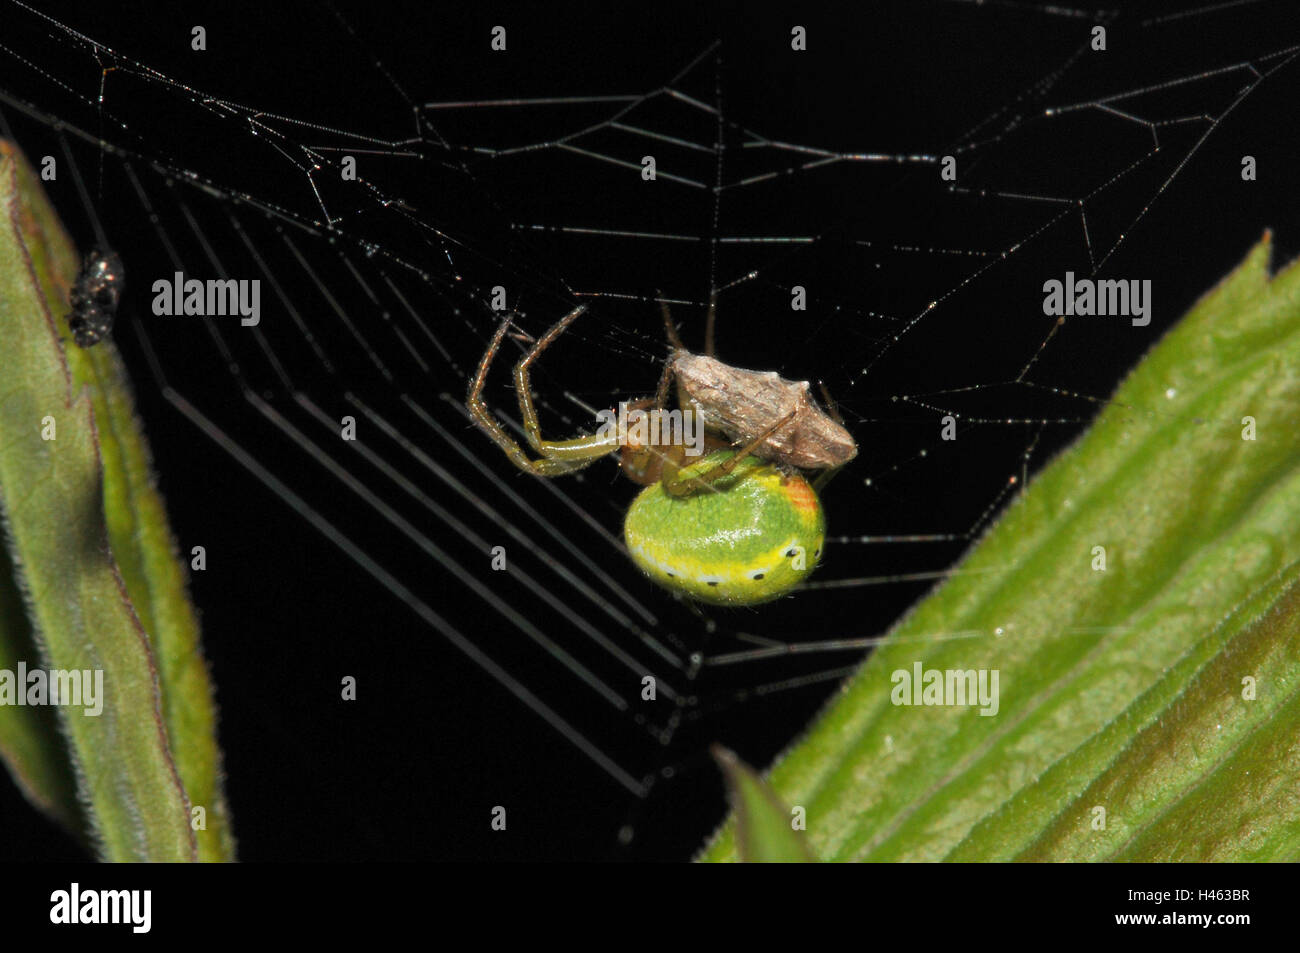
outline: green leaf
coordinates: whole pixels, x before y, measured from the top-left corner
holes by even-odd
[[[59,729],[55,710],[47,706],[0,705],[0,758],[7,764],[16,783],[30,801],[70,831],[84,839],[86,833],[76,799],[76,784]],[[31,665],[39,656],[13,568],[5,547],[0,546],[0,672],[18,672],[19,661]]]
[[[1270,278],[1267,234],[1239,267],[1197,304],[1140,363],[1079,442],[1046,467],[959,565],[959,571],[905,617],[797,744],[774,764],[769,780],[779,798],[808,807],[808,836],[815,854],[826,860],[1293,859],[1300,855],[1300,594],[1300,263]],[[912,672],[919,661],[926,670],[986,670],[999,675],[999,707],[991,717],[973,708],[894,705],[894,672]],[[705,859],[729,859],[736,854],[734,826],[727,826],[706,852]],[[979,633],[971,639],[936,639],[943,632]],[[1104,547],[1105,570],[1095,569],[1098,547]]]
[[[103,670],[103,713],[94,717],[73,706],[57,706],[59,736],[54,736],[48,710],[0,706],[0,752],[30,798],[75,830],[84,827],[103,860],[227,860],[235,854],[221,782],[211,687],[199,642],[197,618],[185,592],[185,579],[153,480],[147,445],[138,426],[124,369],[110,340],[85,350],[68,341],[63,313],[79,259],[30,169],[11,144],[0,142],[0,339],[6,342],[0,401],[0,504],[12,566],[0,588],[0,661],[25,660],[29,668]],[[193,808],[204,808],[206,829],[192,830]],[[11,596],[20,591],[25,619]],[[74,801],[66,781],[76,779]],[[56,439],[42,438],[52,424]]]
[[[754,771],[732,752],[716,744],[711,751],[726,779],[737,821],[739,859],[745,862],[771,863],[808,862],[812,860],[802,833],[792,828],[792,815]]]

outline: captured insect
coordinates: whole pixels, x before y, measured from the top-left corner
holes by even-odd
[[[648,577],[665,588],[703,602],[726,605],[756,605],[783,596],[810,575],[821,559],[826,521],[817,492],[858,450],[832,405],[829,415],[811,399],[809,382],[784,380],[774,372],[756,372],[728,366],[713,356],[714,303],[710,301],[704,356],[686,350],[664,304],[663,315],[671,349],[654,398],[631,402],[629,411],[666,410],[671,383],[676,380],[680,410],[699,414],[704,428],[703,446],[693,461],[684,442],[655,430],[620,433],[608,431],[557,441],[543,439],[530,387],[530,366],[586,309],[577,306],[540,337],[514,368],[515,388],[527,442],[540,457],[531,458],[492,415],[481,397],[488,371],[511,324],[509,316],[499,325],[468,388],[467,407],[472,417],[518,468],[545,478],[573,472],[618,449],[623,473],[646,488],[632,501],[624,521],[624,539],[633,561]],[[800,471],[822,471],[811,484]]]
[[[107,336],[112,327],[121,295],[124,274],[121,260],[115,252],[96,248],[86,256],[71,289],[69,300],[71,310],[67,317],[68,326],[78,346],[85,348],[91,347]]]

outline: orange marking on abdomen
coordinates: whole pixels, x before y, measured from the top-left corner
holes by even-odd
[[[802,478],[791,479],[783,485],[783,489],[791,503],[796,509],[802,512],[815,512],[819,507],[817,496],[809,484]]]

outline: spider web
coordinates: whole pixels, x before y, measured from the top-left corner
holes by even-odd
[[[192,581],[219,692],[230,790],[244,856],[685,857],[723,815],[722,788],[706,747],[719,740],[761,766],[788,744],[894,620],[934,585],[1038,467],[1076,436],[1137,358],[1271,224],[1284,256],[1299,235],[1296,198],[1280,185],[1296,40],[1279,2],[1153,7],[1136,16],[1104,9],[973,3],[873,5],[870,20],[799,14],[810,50],[791,52],[789,22],[542,12],[507,18],[507,52],[490,51],[491,22],[466,10],[307,4],[276,11],[101,8],[76,21],[7,0],[0,50],[0,132],[63,170],[47,187],[80,244],[114,247],[127,263],[127,292],[115,338],[131,370],[182,551],[205,545],[210,566]],[[608,462],[555,482],[520,475],[466,418],[464,386],[500,317],[488,303],[501,285],[519,332],[491,374],[488,402],[521,439],[508,364],[575,303],[590,309],[539,362],[533,380],[545,434],[562,438],[592,427],[594,411],[653,392],[665,350],[657,302],[668,301],[688,343],[699,347],[710,290],[719,291],[718,355],[730,364],[826,383],[862,450],[824,493],[831,533],[824,567],[793,597],[752,610],[697,609],[641,580],[622,550],[620,517],[636,490]],[[1153,322],[1044,316],[1041,283],[1065,274],[1153,280]],[[154,317],[149,287],[172,273],[262,281],[262,320]],[[508,836],[488,829],[494,805],[511,812]],[[358,702],[337,701],[343,676],[358,677]],[[1241,182],[1245,154],[1274,176]],[[194,24],[206,27],[208,50],[189,49]],[[1105,53],[1088,46],[1095,24],[1109,33]],[[991,632],[934,632],[932,638],[986,638]],[[940,178],[943,157],[957,160],[956,182]],[[791,311],[793,287],[806,289],[807,310]],[[356,420],[358,440],[340,439],[343,417]],[[640,698],[645,675],[656,677],[657,699]],[[941,439],[943,417],[954,417],[958,439]],[[504,547],[508,569],[492,570],[493,547]],[[341,177],[345,156],[357,160],[357,180]]]

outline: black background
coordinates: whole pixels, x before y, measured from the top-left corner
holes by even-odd
[[[210,568],[190,577],[218,696],[229,793],[242,860],[687,859],[724,815],[721,782],[705,751],[717,739],[765,765],[819,708],[832,683],[736,705],[732,696],[768,676],[745,671],[705,676],[697,694],[711,714],[687,723],[663,753],[624,719],[587,702],[498,615],[309,464],[240,396],[240,381],[287,414],[295,411],[267,366],[240,350],[234,374],[200,327],[155,322],[144,286],[172,268],[112,156],[98,196],[99,150],[72,136],[74,154],[130,279],[118,331],[181,550],[204,544]],[[1024,93],[1085,44],[1088,16],[1071,21],[1022,8],[920,3],[864,5],[855,13],[533,5],[341,4],[354,38],[319,4],[203,6],[120,3],[58,14],[73,28],[200,91],[326,127],[413,136],[414,111],[370,63],[377,55],[416,102],[651,91],[720,39],[721,68],[710,57],[680,84],[708,102],[720,89],[725,117],[774,138],[830,148],[941,152],[992,113],[991,135],[1045,103]],[[1012,377],[1047,330],[1038,303],[1042,278],[1089,267],[1076,223],[1059,226],[885,357],[864,384],[853,380],[895,326],[875,315],[910,316],[973,270],[939,256],[865,255],[837,239],[989,249],[1029,232],[1042,207],[1001,203],[1005,218],[933,200],[933,167],[900,164],[864,176],[856,167],[723,198],[723,232],[810,230],[827,237],[810,251],[722,251],[721,276],[761,266],[764,275],[722,300],[722,356],[741,367],[777,367],[789,378],[824,379],[842,401],[879,486],[864,495],[862,477],[842,476],[826,495],[833,531],[883,533],[966,528],[1017,467],[1034,428],[985,428],[959,459],[915,465],[915,451],[933,440],[933,416],[888,400],[950,381]],[[595,222],[700,235],[711,228],[708,197],[636,199],[605,185],[608,168],[575,178],[572,157],[478,164],[469,178],[425,136],[408,161],[363,159],[363,173],[449,235],[461,282],[449,282],[439,239],[343,194],[345,247],[360,235],[429,270],[431,284],[408,286],[417,305],[442,309],[437,333],[453,359],[425,373],[394,358],[391,385],[327,313],[307,315],[338,366],[323,373],[263,292],[266,329],[299,385],[339,417],[345,390],[400,414],[394,395],[411,393],[533,505],[574,532],[684,646],[711,649],[700,618],[644,585],[553,498],[514,473],[440,394],[458,395],[493,325],[480,293],[500,279],[519,292],[524,326],[535,332],[573,305],[572,289],[609,289],[690,299],[676,317],[696,330],[710,275],[707,243],[672,246],[521,236],[509,222]],[[1162,129],[1169,155],[1136,171],[1091,206],[1095,241],[1106,248],[1128,233],[1103,274],[1154,279],[1158,305],[1150,333],[1101,335],[1079,328],[1043,354],[1042,379],[1103,396],[1170,322],[1272,226],[1282,261],[1300,251],[1291,70],[1282,70],[1232,112],[1162,195],[1156,189],[1205,126]],[[153,196],[182,195],[233,274],[250,274],[225,220],[232,211],[270,248],[274,225],[253,209],[163,181],[140,157],[200,171],[220,185],[318,220],[304,175],[237,124],[156,88],[114,87],[108,101],[132,126],[104,134],[132,155]],[[648,800],[633,798],[419,620],[179,414],[154,379],[132,322],[143,322],[171,384],[447,618],[623,762],[659,778]],[[1209,16],[1140,29],[1155,7],[1112,22],[1109,60],[1068,69],[1048,102],[1078,102],[1285,47],[1297,33],[1281,3],[1227,21]],[[649,391],[657,375],[657,314],[643,302],[606,301],[539,378],[538,391],[574,390],[593,403]],[[1068,139],[1039,135],[973,150],[972,174],[1074,196],[1119,154],[1141,156],[1148,131],[1100,116]],[[795,640],[879,632],[925,589],[915,584],[788,600],[760,611],[716,615],[721,627]],[[14,104],[98,135],[98,111],[45,76],[0,58],[5,118],[28,155],[63,154],[49,123]],[[7,781],[0,785],[3,855],[9,859],[79,859],[80,848],[37,816]],[[52,74],[87,95],[99,80],[93,57],[42,40],[54,31],[22,20],[5,44],[44,51]],[[538,108],[500,118],[470,111],[432,117],[448,140],[477,143],[535,121],[540,135],[568,125]],[[632,490],[601,465],[566,491],[613,533]],[[968,413],[1087,417],[1092,405],[990,390],[971,396]],[[845,553],[836,577],[939,568],[961,550]],[[66,178],[51,195],[80,247],[93,242],[94,230]],[[780,309],[791,277],[817,289],[815,307],[796,329]],[[500,495],[468,461],[430,445],[450,472],[499,505]],[[502,596],[548,631],[565,627],[562,618],[509,589]],[[326,238],[300,237],[319,273],[334,278],[340,265]],[[1046,429],[1031,462],[1037,467],[1078,430]],[[698,116],[666,121],[694,141],[711,142],[711,122]],[[374,307],[354,291],[343,306],[377,336]],[[790,23],[808,26],[810,52],[789,52]],[[510,52],[491,54],[487,31],[506,23]],[[494,529],[455,500],[444,502],[491,540]],[[1258,157],[1260,182],[1240,182],[1242,154]],[[1249,76],[1243,70],[1223,80],[1220,110]],[[490,832],[488,810],[508,806],[509,832]],[[356,703],[337,701],[343,674],[359,679]],[[192,24],[207,27],[208,52],[189,51]],[[170,234],[184,233],[175,204],[161,206]],[[332,134],[293,127],[299,142],[327,142]],[[202,255],[191,239],[183,255],[202,273]],[[472,570],[498,587],[482,554]],[[493,400],[511,406],[501,371]],[[287,289],[296,301],[313,299],[307,284]],[[688,168],[707,180],[711,155]],[[824,670],[825,660],[777,676]],[[735,170],[750,159],[730,148]]]

